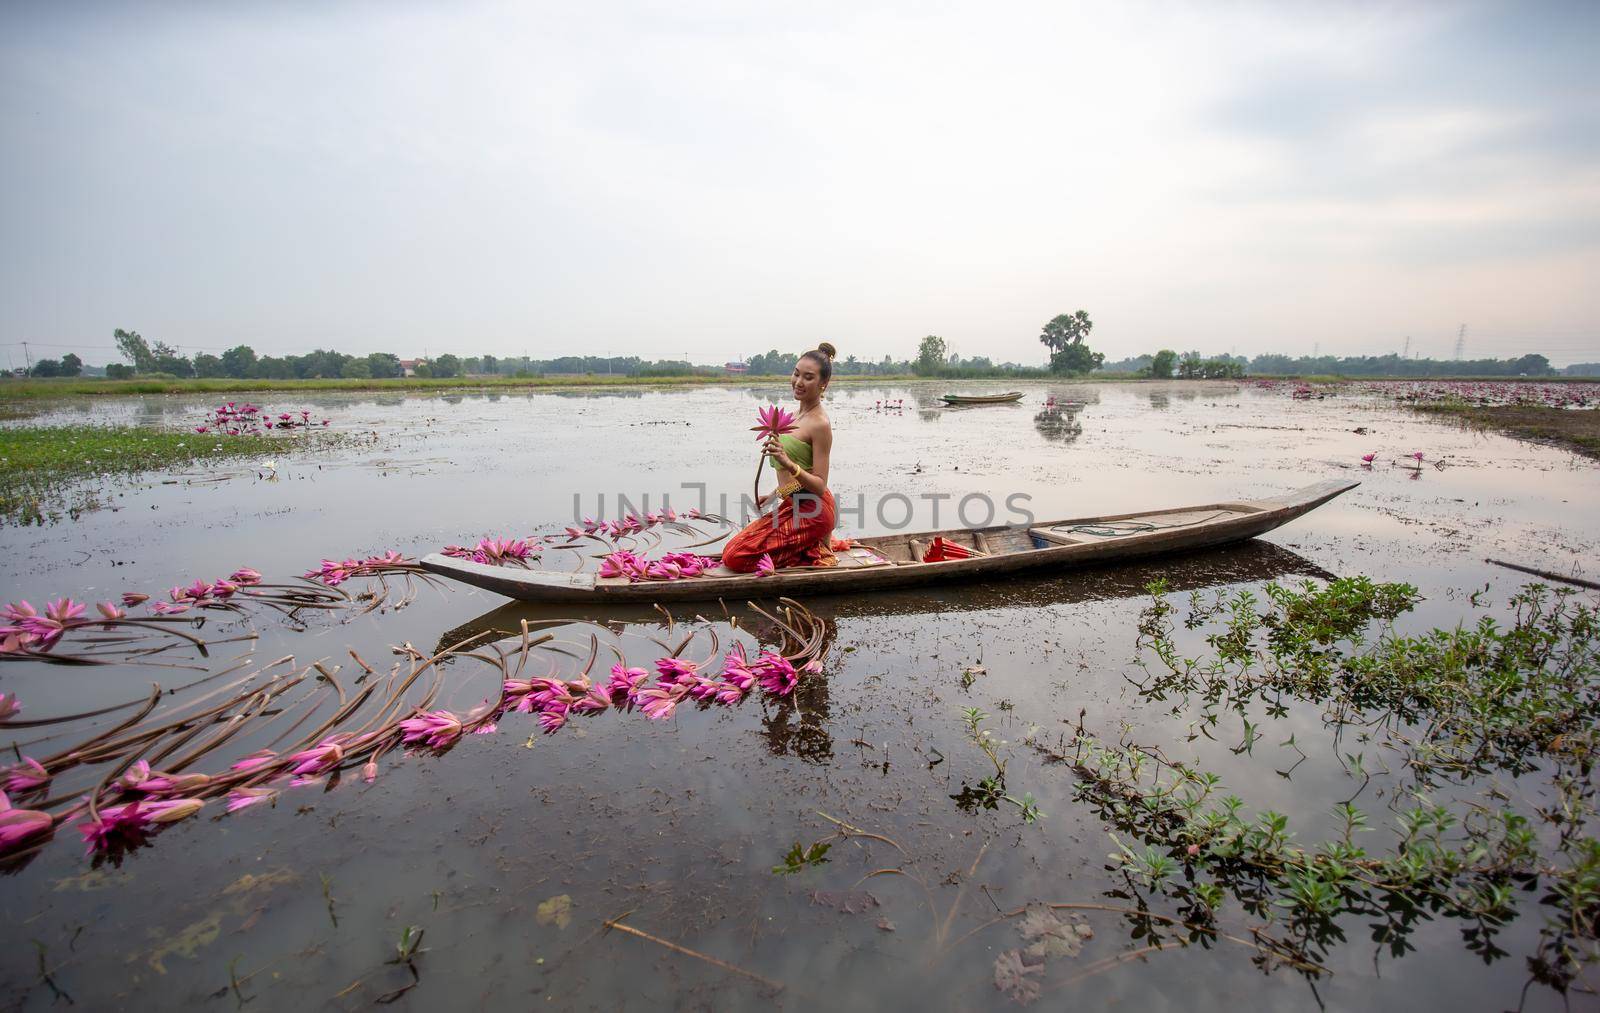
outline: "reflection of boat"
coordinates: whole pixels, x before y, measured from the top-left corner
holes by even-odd
[[[481,564],[436,554],[422,558],[421,565],[432,572],[522,600],[568,603],[644,602],[838,594],[969,580],[992,580],[1028,570],[1095,566],[1127,559],[1192,551],[1245,540],[1277,528],[1359,484],[1335,479],[1272,498],[1019,525],[880,536],[859,539],[832,567],[783,569],[767,577],[735,573],[719,566],[696,578],[630,583],[625,577],[601,577],[593,573],[560,573]],[[921,562],[935,535],[973,552],[971,557],[930,563]]]
[[[948,405],[975,405],[1008,403],[1020,400],[1023,394],[1019,391],[993,395],[960,395],[950,394],[942,395],[940,399]]]
[[[1280,579],[1292,575],[1330,579],[1334,576],[1294,552],[1268,542],[1249,541],[1181,562],[1144,560],[1045,577],[1015,577],[952,588],[916,588],[864,596],[854,594],[809,596],[803,601],[808,610],[830,621],[890,616],[979,611],[1006,608],[1036,608],[1133,598],[1145,595],[1148,583],[1161,578],[1171,592],[1180,593],[1224,585]],[[601,604],[590,607],[516,601],[505,603],[440,635],[437,651],[492,632],[494,640],[520,635],[520,622],[553,624],[559,622],[595,622],[665,628],[669,617],[653,605],[637,603]],[[678,622],[693,619],[697,613],[715,621],[724,617],[722,607],[701,605],[695,609],[675,609],[672,614]]]

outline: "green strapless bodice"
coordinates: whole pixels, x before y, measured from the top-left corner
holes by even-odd
[[[785,434],[779,437],[780,444],[789,457],[804,470],[809,471],[812,465],[812,450],[811,445],[795,436]],[[778,469],[778,463],[774,459],[768,458],[774,470]]]

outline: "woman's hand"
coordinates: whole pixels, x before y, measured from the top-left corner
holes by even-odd
[[[800,470],[792,459],[783,448],[780,439],[776,436],[771,436],[768,440],[763,451],[779,466],[793,474],[797,474]]]

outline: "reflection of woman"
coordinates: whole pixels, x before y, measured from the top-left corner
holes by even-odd
[[[769,439],[764,451],[777,473],[778,488],[762,496],[757,506],[773,506],[770,514],[763,514],[729,540],[722,554],[723,564],[737,572],[753,572],[761,555],[769,555],[776,566],[835,565],[830,543],[836,515],[834,498],[827,485],[832,438],[831,423],[820,401],[831,378],[834,345],[824,342],[799,358],[791,378],[791,388],[799,406],[796,432]]]

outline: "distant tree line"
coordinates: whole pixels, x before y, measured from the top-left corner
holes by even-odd
[[[994,362],[987,356],[960,357],[938,334],[922,338],[914,359],[863,361],[852,355],[834,362],[835,375],[914,375],[959,378],[1043,376],[1047,374],[1130,373],[1153,378],[1222,379],[1253,375],[1438,376],[1600,376],[1600,363],[1576,363],[1558,371],[1543,355],[1461,361],[1405,358],[1398,355],[1345,357],[1262,354],[1251,358],[1225,354],[1207,357],[1195,350],[1180,354],[1170,349],[1110,362],[1083,341],[1094,325],[1084,310],[1056,316],[1043,326],[1039,339],[1049,350],[1049,367]],[[262,356],[243,343],[216,355],[204,352],[189,357],[161,341],[149,342],[136,331],[117,329],[113,334],[118,349],[127,362],[107,365],[105,375],[114,379],[144,375],[211,378],[307,379],[319,378],[384,379],[404,376],[400,357],[386,351],[354,356],[322,348],[303,355]],[[414,372],[419,377],[583,375],[616,375],[629,377],[723,375],[724,368],[697,366],[681,360],[646,360],[636,356],[568,356],[545,359],[491,355],[461,357],[448,353],[415,363]],[[772,350],[745,358],[746,373],[755,376],[789,375],[801,353]],[[58,359],[40,359],[28,373],[38,377],[76,377],[99,368],[86,366],[78,355],[69,352]]]
[[[42,359],[35,363],[29,371],[29,376],[40,377],[77,377],[83,373],[84,366],[80,357],[73,353],[67,353],[59,359]]]
[[[1194,350],[1181,355],[1169,349],[1104,364],[1104,372],[1132,373],[1153,378],[1207,379],[1236,378],[1246,375],[1324,375],[1406,377],[1455,376],[1507,376],[1600,375],[1600,364],[1577,364],[1560,371],[1553,368],[1545,356],[1534,354],[1509,359],[1455,360],[1411,359],[1396,355],[1349,357],[1321,356],[1292,357],[1271,352],[1250,358],[1226,354],[1207,357]]]

